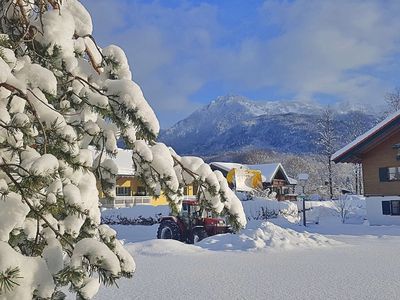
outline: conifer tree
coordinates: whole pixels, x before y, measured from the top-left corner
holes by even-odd
[[[138,175],[153,195],[165,194],[173,210],[179,211],[183,196],[184,185],[195,183],[200,187],[198,197],[201,204],[219,214],[226,215],[236,231],[246,225],[246,221],[241,203],[229,188],[221,173],[212,171],[199,157],[181,157],[165,145],[156,141],[159,129],[157,118],[148,104],[140,88],[133,80],[125,53],[117,46],[99,47],[92,35],[92,24],[90,15],[78,0],[5,0],[0,2],[0,242],[0,298],[13,299],[63,299],[61,288],[67,287],[81,299],[90,299],[96,294],[100,284],[113,285],[119,277],[132,277],[135,270],[135,261],[116,238],[116,231],[100,223],[98,186],[107,197],[114,197],[117,168],[113,160],[118,151],[116,139],[121,139],[133,152],[132,162]]]

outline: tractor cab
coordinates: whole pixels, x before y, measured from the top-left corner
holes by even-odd
[[[180,214],[180,215],[190,217],[188,216],[194,217],[198,217],[198,218],[202,216],[202,210],[199,203],[196,201],[184,200],[182,204],[182,208]]]

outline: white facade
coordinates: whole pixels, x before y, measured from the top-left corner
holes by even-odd
[[[375,196],[373,197],[366,197],[367,217],[370,225],[400,225],[400,215],[395,215],[389,214],[385,215],[383,211],[383,207],[382,202],[385,201],[400,201],[400,196]]]

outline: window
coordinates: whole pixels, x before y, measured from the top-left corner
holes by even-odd
[[[383,168],[379,168],[379,177],[381,182],[400,181],[400,167],[387,167]]]
[[[136,195],[139,196],[146,196],[147,192],[146,194],[146,188],[142,186],[138,186],[137,188]]]
[[[400,215],[400,200],[395,200],[397,201],[391,201],[391,214],[394,215]]]
[[[400,200],[394,200],[390,201],[382,201],[382,214],[385,215],[400,215]]]
[[[130,196],[131,194],[131,188],[129,187],[116,187],[116,195],[119,196]]]
[[[389,177],[389,181],[396,181],[400,180],[400,168],[398,167],[392,167],[388,168]]]

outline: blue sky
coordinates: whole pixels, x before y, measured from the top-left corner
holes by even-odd
[[[94,36],[101,46],[116,44],[123,48],[128,56],[134,80],[140,84],[148,101],[156,112],[162,127],[167,127],[188,115],[197,108],[222,95],[229,94],[239,94],[258,101],[286,101],[291,100],[314,101],[331,104],[342,102],[348,102],[356,104],[382,106],[385,93],[399,86],[400,1],[345,0],[327,1],[312,0],[284,1],[239,0],[191,1],[166,0],[162,1],[118,0],[81,0],[92,15],[94,26]]]

